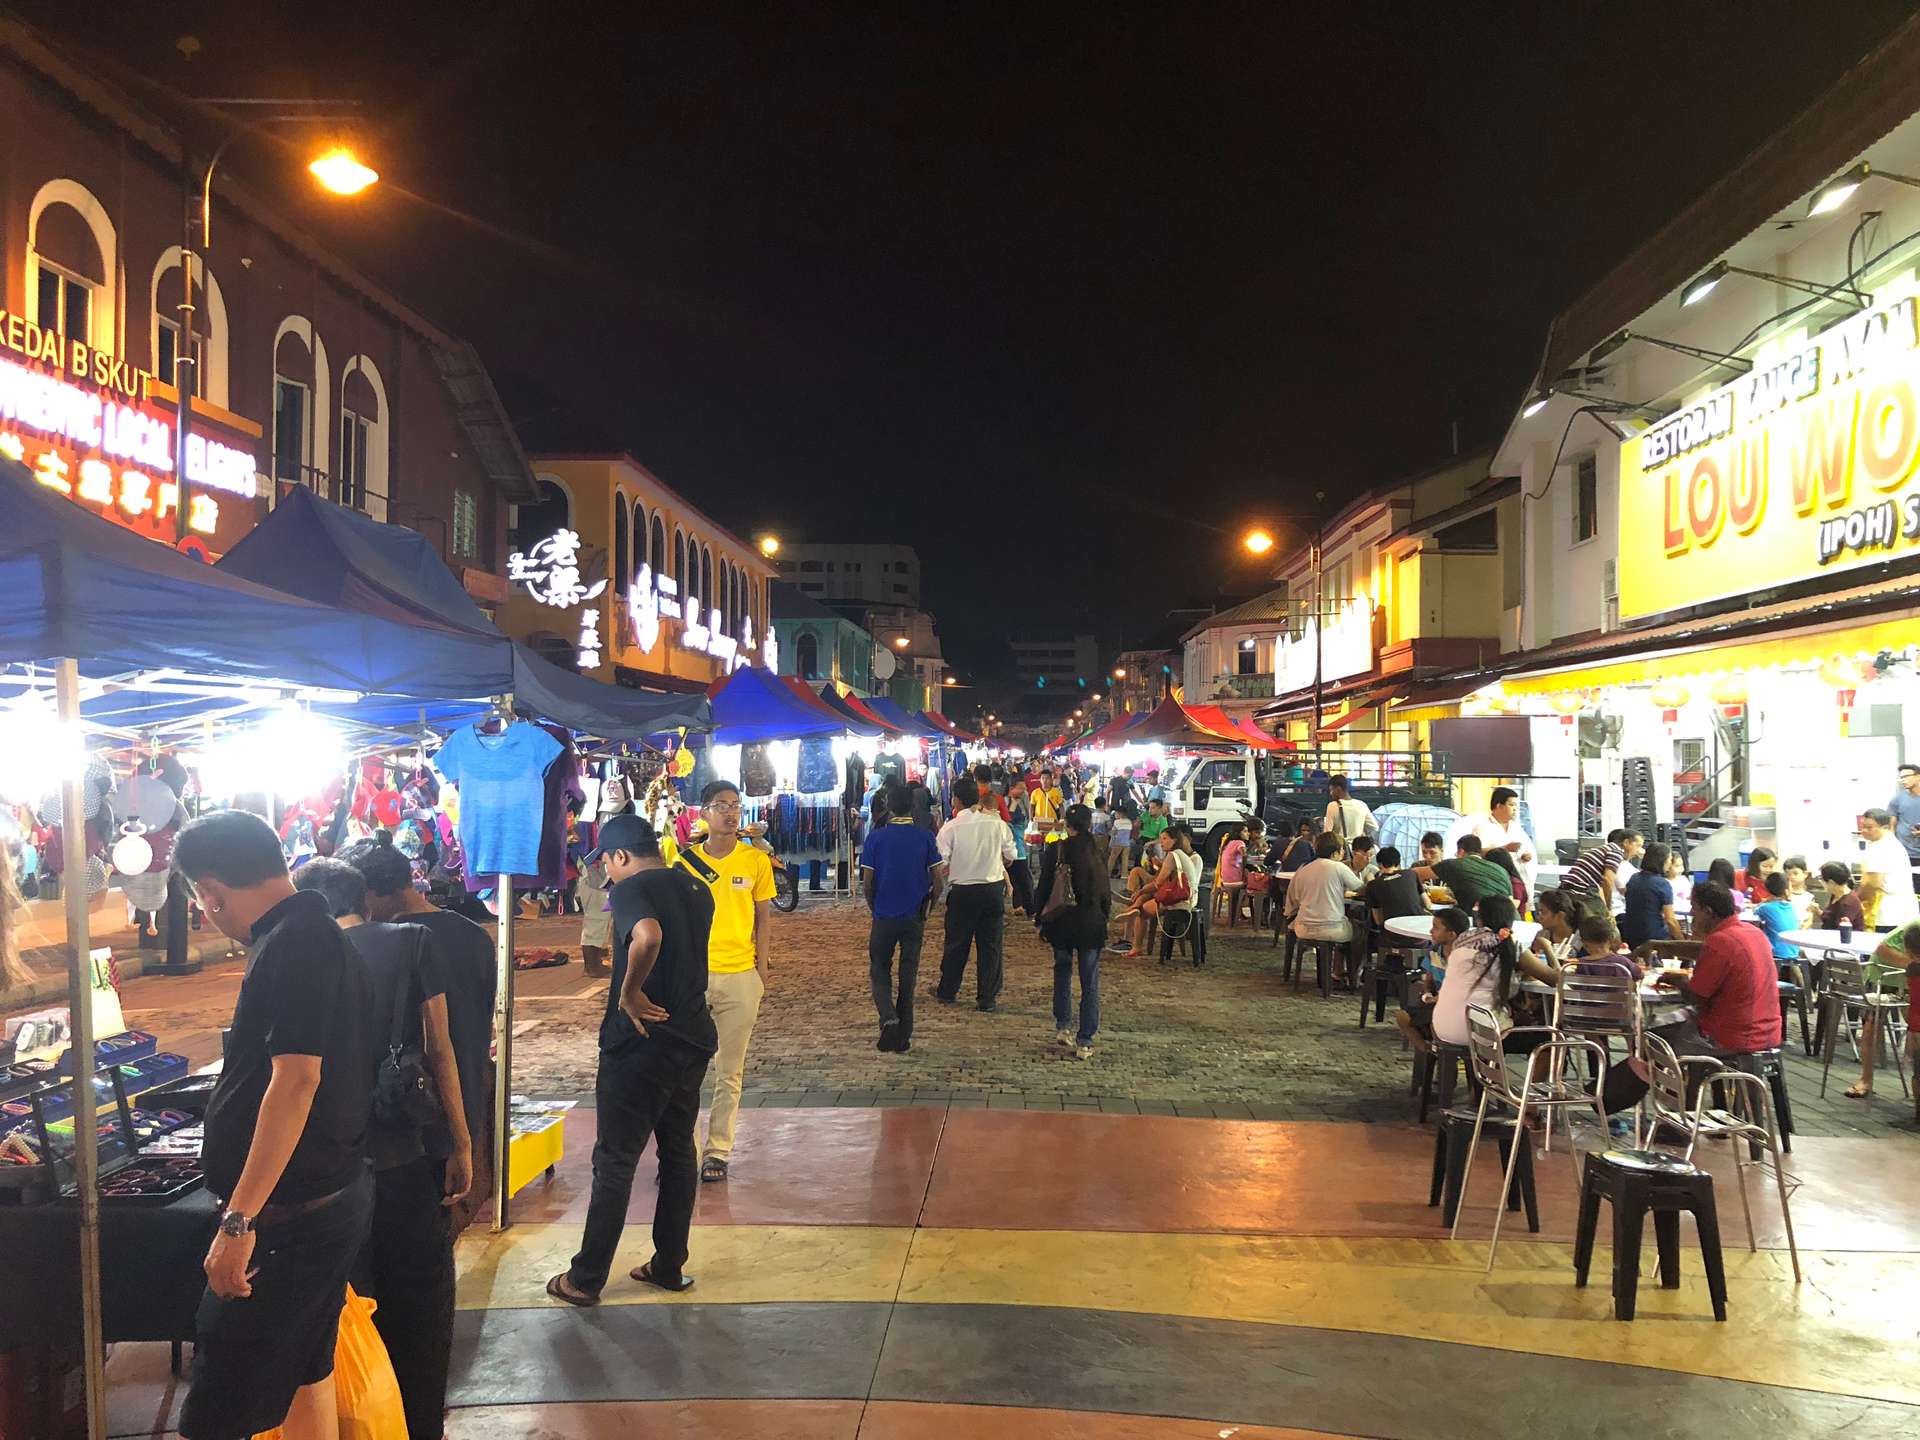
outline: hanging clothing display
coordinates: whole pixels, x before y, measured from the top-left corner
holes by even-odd
[[[741,777],[744,795],[762,799],[773,794],[776,784],[775,771],[768,742],[755,742],[744,747],[741,762]]]
[[[546,803],[545,771],[564,749],[558,740],[537,725],[515,723],[499,734],[484,735],[471,725],[451,735],[432,760],[445,780],[460,787],[458,833],[468,875],[535,874],[539,870]]]
[[[862,806],[867,792],[867,767],[863,756],[853,751],[847,757],[845,768],[845,782],[842,793],[844,803],[850,806]]]
[[[904,782],[907,777],[907,769],[905,760],[900,754],[893,752],[886,752],[878,755],[873,764],[873,773],[883,784],[891,781]]]
[[[810,738],[800,741],[796,783],[796,790],[803,794],[816,794],[834,791],[839,779],[833,754],[831,738]]]

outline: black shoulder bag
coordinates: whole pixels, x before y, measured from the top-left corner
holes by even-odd
[[[442,1111],[422,1047],[404,1044],[409,1004],[415,989],[411,978],[397,986],[390,1020],[387,1050],[378,1067],[373,1104],[373,1117],[385,1126],[396,1128],[424,1127],[442,1120]],[[409,927],[418,931],[413,956],[413,974],[418,975],[418,962],[429,935],[417,927]]]

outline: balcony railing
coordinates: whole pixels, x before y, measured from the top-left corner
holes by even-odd
[[[1275,693],[1274,675],[1270,674],[1243,675],[1237,674],[1228,674],[1215,676],[1209,688],[1210,698],[1225,695],[1230,698],[1246,700],[1272,698]]]
[[[302,466],[297,469],[298,479],[290,479],[284,475],[276,475],[277,494],[283,494],[296,485],[305,488],[331,502],[377,518],[385,518],[388,510],[386,494],[369,488],[363,483],[350,485],[339,477],[313,467]]]

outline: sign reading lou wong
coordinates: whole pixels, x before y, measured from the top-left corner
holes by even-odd
[[[1913,482],[1920,453],[1920,306],[1911,295],[1850,317],[1787,355],[1754,370],[1621,445],[1619,603],[1623,619],[1722,599],[1920,551],[1920,487]]]
[[[17,314],[0,309],[0,454],[29,465],[40,482],[147,538],[174,544],[179,490],[175,480],[174,414],[150,394],[154,377],[143,369],[31,322]],[[223,496],[252,503],[258,493],[257,465],[251,439],[238,444],[202,431],[198,420],[187,436],[188,530],[209,537],[219,531]],[[234,507],[244,529],[253,523],[253,505]]]

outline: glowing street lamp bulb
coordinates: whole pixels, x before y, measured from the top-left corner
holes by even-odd
[[[310,163],[309,170],[324,188],[338,195],[349,196],[357,194],[379,181],[378,173],[362,163],[345,147],[336,147],[323,154]]]
[[[1815,192],[1809,203],[1809,218],[1829,213],[1843,206],[1871,173],[1868,163],[1862,162],[1843,174],[1833,178]]]
[[[768,535],[761,538],[758,543],[758,547],[763,556],[770,558],[778,554],[781,547],[781,543],[778,537],[773,535]]]
[[[1272,535],[1263,529],[1256,528],[1248,532],[1243,539],[1243,543],[1248,552],[1255,555],[1262,555],[1271,550],[1275,543]]]
[[[893,645],[898,649],[906,649],[910,642],[909,637],[902,635],[894,638]]]
[[[1112,672],[1113,679],[1124,680],[1128,673],[1125,667],[1115,667]]]
[[[956,677],[950,675],[945,677],[943,683],[947,686],[954,686],[958,683]]]

